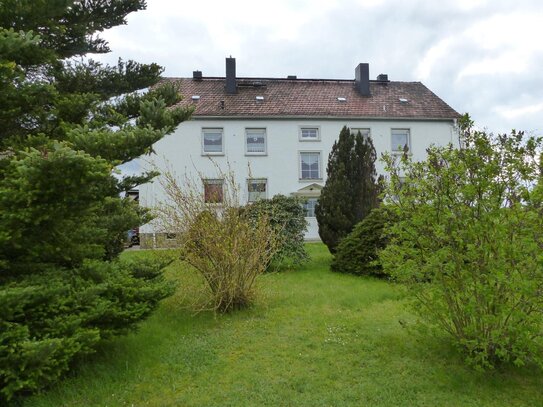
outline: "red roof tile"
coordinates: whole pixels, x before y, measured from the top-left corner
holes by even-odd
[[[217,116],[222,117],[305,117],[386,118],[453,119],[461,116],[420,82],[386,82],[370,81],[371,96],[361,96],[356,90],[354,80],[255,79],[238,78],[237,94],[227,94],[225,90],[225,78],[205,78],[199,81],[191,78],[169,78],[168,81],[174,81],[179,87],[185,99],[179,104],[196,106],[193,117]],[[201,96],[198,101],[191,100],[193,95]],[[258,101],[255,96],[263,96],[264,100]],[[339,101],[338,97],[346,98],[346,101]],[[408,100],[403,102],[399,99]]]

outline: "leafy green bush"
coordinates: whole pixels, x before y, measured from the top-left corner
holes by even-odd
[[[399,163],[391,155],[385,159],[392,178],[387,190],[389,203],[399,219],[388,229],[392,238],[380,255],[384,270],[407,284],[414,301],[414,310],[428,324],[452,336],[455,342],[465,353],[467,362],[481,368],[490,368],[501,362],[511,362],[519,366],[533,360],[543,367],[543,184],[538,160],[542,145],[541,139],[529,138],[518,132],[495,137],[484,132],[471,130],[472,123],[466,115],[462,121],[461,148],[433,147],[428,150],[428,158],[425,162],[413,163],[406,154]]]
[[[277,251],[273,257],[271,262],[279,263],[286,259],[298,264],[307,260],[308,256],[305,250],[304,243],[304,236],[307,226],[301,199],[296,197],[289,197],[279,194],[272,198],[259,200],[244,207],[245,214],[254,221],[265,216],[268,220],[273,230],[277,233],[278,245]]]
[[[356,274],[361,275],[387,276],[386,272],[384,272],[379,260],[378,251],[384,248],[387,242],[387,238],[383,232],[385,225],[392,220],[392,214],[384,207],[380,207],[373,210],[360,222],[355,226],[352,232],[340,241],[331,264],[332,271]]]
[[[47,268],[38,273],[30,273],[23,277],[3,280],[0,295],[0,399],[8,400],[19,393],[37,390],[57,380],[77,358],[92,352],[99,340],[126,332],[133,328],[157,306],[159,301],[173,292],[173,285],[164,280],[162,270],[166,264],[155,260],[143,259],[136,262],[113,262],[87,261],[78,269]]]

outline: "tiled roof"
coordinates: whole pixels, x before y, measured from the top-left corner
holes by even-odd
[[[201,80],[195,80],[191,78],[168,78],[178,85],[184,98],[180,105],[192,105],[196,108],[193,117],[217,116],[222,117],[301,117],[384,118],[454,119],[461,116],[420,82],[388,82],[370,81],[370,96],[361,96],[356,89],[354,80],[262,79],[237,78],[237,94],[226,94],[224,78],[205,78]],[[194,95],[200,96],[199,100],[192,100]],[[257,96],[262,96],[264,100],[257,100]],[[345,97],[345,101],[337,100]]]

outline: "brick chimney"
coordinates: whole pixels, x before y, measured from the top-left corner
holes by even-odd
[[[237,94],[236,73],[236,62],[235,58],[230,57],[226,59],[226,94]]]
[[[369,75],[369,63],[360,63],[355,70],[355,82],[357,91],[363,96],[370,96]]]
[[[203,77],[202,72],[203,71],[196,70],[198,71],[193,71],[193,79],[197,81],[201,81]]]

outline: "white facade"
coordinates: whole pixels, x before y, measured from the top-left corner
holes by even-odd
[[[393,144],[393,130],[409,130],[409,149],[415,161],[425,159],[427,147],[433,144],[442,146],[451,143],[458,144],[453,120],[429,120],[409,119],[393,120],[375,119],[371,120],[302,118],[292,119],[228,119],[197,118],[181,124],[174,133],[166,137],[154,146],[156,154],[151,159],[160,168],[166,169],[166,163],[176,174],[197,177],[198,173],[209,179],[217,178],[217,166],[224,172],[231,170],[235,175],[242,191],[242,198],[246,203],[249,197],[247,182],[249,178],[266,180],[266,195],[269,199],[276,194],[308,196],[318,194],[318,186],[324,186],[326,179],[326,167],[329,153],[343,126],[355,129],[369,129],[378,157],[384,152],[398,149]],[[140,201],[142,205],[151,207],[165,199],[158,182],[140,186]],[[302,179],[301,166],[301,153],[317,153],[304,156],[304,160],[318,158],[318,174],[305,172],[304,176],[318,177],[314,179]],[[222,134],[221,145],[210,148],[204,145],[204,133],[206,129],[214,129],[215,133]],[[316,218],[308,217],[309,226],[305,239],[319,240]],[[141,228],[142,234],[155,232],[150,224]],[[378,160],[376,166],[378,174],[383,174],[383,164]],[[317,135],[313,130],[302,133],[302,129],[317,129]],[[248,145],[247,138],[248,130],[250,137],[259,137],[251,138]],[[254,147],[251,140],[259,143]],[[262,145],[262,134],[265,139]],[[213,151],[206,153],[204,149]]]

